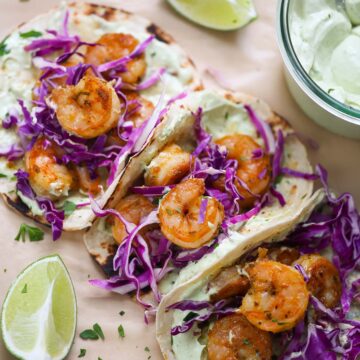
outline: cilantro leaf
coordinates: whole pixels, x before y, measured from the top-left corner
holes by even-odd
[[[86,354],[86,349],[80,349],[80,355],[79,353],[78,358],[84,357]]]
[[[80,338],[82,338],[84,340],[97,340],[99,339],[99,335],[93,330],[91,329],[87,329],[80,333]]]
[[[39,37],[42,36],[42,33],[38,31],[34,30],[30,30],[30,31],[22,33],[20,33],[20,37],[23,38]]]
[[[125,333],[124,329],[122,325],[119,325],[118,329],[118,333],[121,338],[124,338],[125,337]]]
[[[36,227],[33,227],[29,225],[23,223],[20,227],[19,231],[15,238],[16,241],[19,241],[21,239],[22,242],[25,242],[26,238],[27,236],[31,242],[40,241],[44,239],[44,232],[40,229]]]
[[[149,346],[148,348],[147,345],[144,349],[145,352],[150,352]]]
[[[24,294],[27,293],[27,284],[25,284],[21,292],[22,293]]]
[[[10,53],[10,49],[9,51],[6,47],[6,43],[5,43],[8,37],[7,37],[0,42],[0,57]]]
[[[76,204],[72,202],[67,200],[64,204],[62,208],[63,208],[65,215],[65,216],[69,216],[74,212],[76,208]]]
[[[103,340],[105,339],[104,334],[102,330],[102,329],[98,323],[97,323],[93,325],[93,329],[99,337]]]
[[[8,177],[4,174],[0,173],[0,178],[6,178]]]
[[[190,320],[198,316],[200,314],[191,311],[184,317],[183,321],[185,322]]]

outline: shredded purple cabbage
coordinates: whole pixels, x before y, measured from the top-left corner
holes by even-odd
[[[40,197],[36,196],[30,185],[29,180],[29,174],[22,170],[18,170],[15,174],[17,181],[16,187],[17,191],[21,192],[24,196],[34,201],[36,201],[40,208],[44,213],[45,218],[52,228],[52,232],[53,240],[57,240],[61,235],[63,227],[64,211],[58,210],[50,200]]]

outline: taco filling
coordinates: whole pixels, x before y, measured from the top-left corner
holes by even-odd
[[[54,240],[59,237],[62,229],[75,230],[89,226],[93,215],[89,206],[89,197],[95,197],[103,207],[109,196],[127,159],[141,149],[160,120],[159,105],[163,109],[172,97],[176,97],[187,87],[191,87],[194,81],[188,61],[178,48],[174,49],[162,39],[158,40],[146,27],[146,21],[118,10],[86,4],[70,5],[66,11],[58,10],[51,14],[49,19],[33,20],[34,29],[26,32],[22,28],[5,40],[6,52],[2,58],[2,89],[0,97],[2,123],[1,136],[10,141],[5,141],[1,152],[2,192],[7,194],[8,203],[38,220],[52,225]],[[177,59],[165,55],[173,51],[180,53]],[[166,88],[162,95],[162,78]],[[47,28],[49,24],[56,25],[55,29]],[[17,67],[19,72],[16,79]]]
[[[214,115],[219,116],[218,111],[212,109],[205,111],[201,108],[189,115],[192,119],[192,127],[189,131],[194,135],[178,136],[176,140],[165,145],[152,159],[139,179],[130,187],[128,192],[113,209],[100,210],[93,202],[94,212],[103,219],[94,225],[87,238],[91,238],[91,232],[100,240],[109,235],[114,241],[114,256],[110,260],[108,274],[112,276],[107,280],[92,280],[91,284],[123,294],[136,291],[138,301],[148,308],[152,305],[142,298],[140,290],[151,288],[157,303],[174,284],[179,272],[190,264],[194,264],[223,245],[233,228],[239,229],[245,222],[261,213],[265,207],[274,206],[283,207],[286,203],[287,192],[296,191],[290,182],[283,195],[278,185],[293,177],[314,179],[317,175],[302,172],[295,168],[291,170],[283,165],[292,163],[285,159],[285,137],[281,129],[274,133],[268,123],[258,117],[252,107],[239,105],[235,110],[221,99],[222,108],[234,111],[223,114],[226,118],[224,127],[232,130],[215,137],[205,130],[205,126],[212,129]],[[238,117],[242,117],[244,132],[234,131],[235,124],[241,123]],[[219,101],[219,97],[204,92],[203,97]],[[295,161],[295,167],[300,165]],[[100,231],[96,235],[96,228]]]
[[[193,359],[225,360],[230,359],[357,359],[360,349],[359,294],[360,287],[358,226],[352,226],[359,223],[359,215],[349,194],[345,194],[336,199],[327,189],[325,170],[319,167],[318,171],[325,186],[327,198],[313,210],[308,220],[298,225],[282,242],[274,244],[265,244],[244,254],[231,266],[224,267],[209,277],[187,289],[184,299],[167,306],[165,312],[173,311],[171,334],[171,350],[167,354],[178,360],[186,358],[185,346],[193,355]],[[160,325],[165,319],[158,319]]]

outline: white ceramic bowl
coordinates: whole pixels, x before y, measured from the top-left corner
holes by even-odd
[[[352,138],[360,139],[360,111],[338,101],[323,90],[314,82],[303,68],[295,53],[290,37],[288,19],[288,12],[291,1],[302,1],[300,0],[279,0],[277,10],[277,36],[280,49],[285,65],[285,73],[288,86],[291,93],[295,100],[305,113],[318,124],[337,134]]]

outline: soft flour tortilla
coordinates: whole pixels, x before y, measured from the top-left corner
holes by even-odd
[[[247,235],[238,234],[234,233],[229,236],[232,241],[232,248],[221,256],[214,256],[210,254],[204,267],[195,275],[174,289],[163,298],[157,310],[156,325],[156,336],[165,360],[181,360],[176,357],[175,353],[181,353],[181,359],[186,357],[187,354],[191,354],[191,360],[205,360],[202,354],[204,346],[199,343],[197,337],[193,335],[193,331],[183,334],[179,334],[172,339],[171,332],[171,328],[181,323],[184,316],[180,311],[172,310],[166,310],[169,306],[183,300],[206,300],[202,297],[205,292],[201,290],[224,268],[230,266],[235,263],[239,258],[250,250],[256,248],[262,244],[278,242],[284,240],[289,233],[300,223],[307,220],[314,208],[320,204],[324,198],[324,194],[323,190],[318,190],[311,198],[307,198],[306,202],[302,203],[302,207],[297,209],[293,209],[293,213],[285,215],[287,219],[276,218],[271,221],[271,225],[267,229],[262,232],[261,236],[251,235],[251,232]]]
[[[215,138],[221,136],[223,132],[235,133],[237,129],[254,137],[261,142],[250,119],[237,117],[238,113],[244,114],[243,104],[248,104],[256,111],[257,115],[268,122],[274,133],[281,129],[286,137],[284,155],[284,166],[307,173],[313,172],[305,148],[294,134],[293,130],[285,120],[270,110],[269,106],[262,101],[254,97],[238,93],[220,92],[207,90],[191,94],[180,102],[173,105],[163,121],[159,126],[147,147],[139,154],[130,160],[116,189],[106,207],[113,208],[126,195],[128,191],[142,176],[146,167],[165,145],[175,142],[189,148],[194,147],[194,136],[193,132],[194,118],[193,114],[200,105],[203,109],[203,117],[202,124]],[[257,242],[281,232],[297,219],[302,211],[308,204],[313,192],[313,182],[293,177],[283,177],[277,185],[277,189],[283,194],[286,200],[286,205],[281,207],[277,200],[267,206],[257,215],[231,230],[231,236],[223,240],[215,250],[195,263],[191,263],[181,271],[174,284],[170,283],[168,275],[161,283],[160,288],[163,293],[169,292],[172,286],[176,287],[203,272],[205,268],[210,267],[229,257],[239,247],[250,247],[252,242]],[[90,253],[108,275],[112,274],[112,260],[117,248],[111,233],[107,227],[104,219],[98,219],[86,234],[84,240]],[[229,114],[224,119],[224,112]],[[242,118],[242,124],[238,123]]]
[[[78,34],[83,41],[94,42],[104,33],[115,32],[131,33],[141,41],[153,34],[155,39],[145,52],[148,66],[145,79],[155,70],[163,67],[167,69],[167,73],[162,77],[166,86],[164,97],[169,99],[185,90],[197,90],[202,87],[200,78],[191,60],[175,42],[171,36],[157,26],[146,19],[119,9],[87,3],[79,3],[66,4],[39,16],[17,28],[6,40],[10,53],[0,58],[0,121],[4,118],[11,108],[18,107],[17,99],[22,98],[28,107],[31,103],[32,90],[36,80],[36,74],[31,65],[31,57],[22,48],[35,38],[23,39],[18,34],[35,29],[44,33],[46,29],[59,29],[67,8],[70,12],[70,18],[69,29],[71,34]],[[20,213],[33,219],[40,223],[47,224],[46,220],[39,209],[33,204],[25,204],[15,192],[16,181],[13,176],[17,169],[8,167],[6,159],[0,157],[0,173],[5,174],[7,178],[0,178],[0,192],[8,205]],[[64,230],[79,230],[90,226],[94,218],[94,214],[88,205],[77,209],[64,222]],[[118,172],[112,185],[104,191],[102,195],[96,199],[100,206],[104,206],[113,192],[119,179],[127,159],[125,156],[119,163]],[[141,92],[142,96],[156,104],[163,90],[163,82],[161,81],[151,88]],[[13,141],[17,141],[17,135],[10,130],[6,130],[0,127],[0,136],[4,147]],[[64,200],[70,200],[77,203],[88,203],[88,197],[80,194],[72,194]],[[23,168],[24,164],[20,162],[16,168]]]

